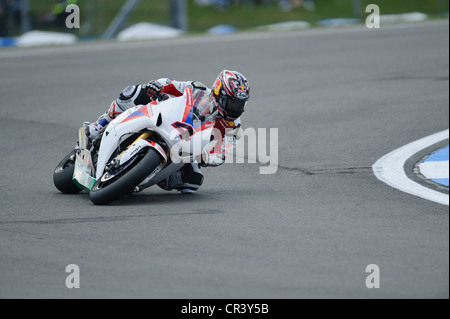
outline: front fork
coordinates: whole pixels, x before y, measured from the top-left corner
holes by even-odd
[[[133,145],[141,139],[147,140],[152,134],[154,132],[152,132],[148,131],[150,132],[145,132],[143,133],[133,142],[122,152],[121,152],[119,156],[121,156]]]

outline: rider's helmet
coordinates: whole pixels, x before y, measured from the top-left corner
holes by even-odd
[[[233,121],[240,117],[243,112],[244,112],[245,106],[250,97],[250,87],[248,82],[244,75],[235,71],[223,70],[219,75],[213,85],[212,90],[212,94],[218,105],[218,110],[224,119]]]

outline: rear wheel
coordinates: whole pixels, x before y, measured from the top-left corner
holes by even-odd
[[[113,201],[130,192],[154,171],[161,163],[161,157],[155,149],[151,148],[146,148],[143,152],[139,154],[133,159],[118,168],[119,173],[115,174],[105,173],[95,184],[90,192],[90,198],[93,203],[99,205],[105,205]]]
[[[75,161],[75,150],[72,150],[58,165],[55,169],[53,177],[54,184],[57,189],[63,193],[68,194],[75,194],[83,190],[79,188],[72,179],[74,173]]]

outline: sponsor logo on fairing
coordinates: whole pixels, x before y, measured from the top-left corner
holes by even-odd
[[[147,107],[147,105],[143,105],[141,106],[140,106],[132,113],[119,124],[121,124],[128,121],[133,120],[137,118],[145,116],[151,118],[149,117],[153,116],[153,110],[152,112],[151,107]],[[152,114],[150,114],[150,110],[151,112]]]

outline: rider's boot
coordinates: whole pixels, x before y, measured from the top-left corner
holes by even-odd
[[[89,128],[90,129],[86,130],[86,135],[88,136],[90,140],[95,140],[103,130],[107,127],[110,122],[123,112],[123,110],[117,105],[116,101],[113,101],[107,111],[99,117],[97,121],[89,124]]]
[[[173,174],[163,181],[157,184],[163,189],[166,190],[171,190],[175,189],[179,191],[183,194],[191,194],[196,192],[203,182],[203,175],[200,170],[197,162],[194,162],[186,164],[178,171]]]
[[[100,116],[96,122],[89,124],[89,128],[88,135],[91,140],[95,140],[99,135],[105,129],[109,123],[124,111],[131,108],[141,104],[145,104],[149,103],[152,99],[152,97],[148,95],[148,90],[142,90],[146,86],[138,85],[132,85],[124,89],[120,95],[119,98],[112,102],[109,108],[104,114]]]

